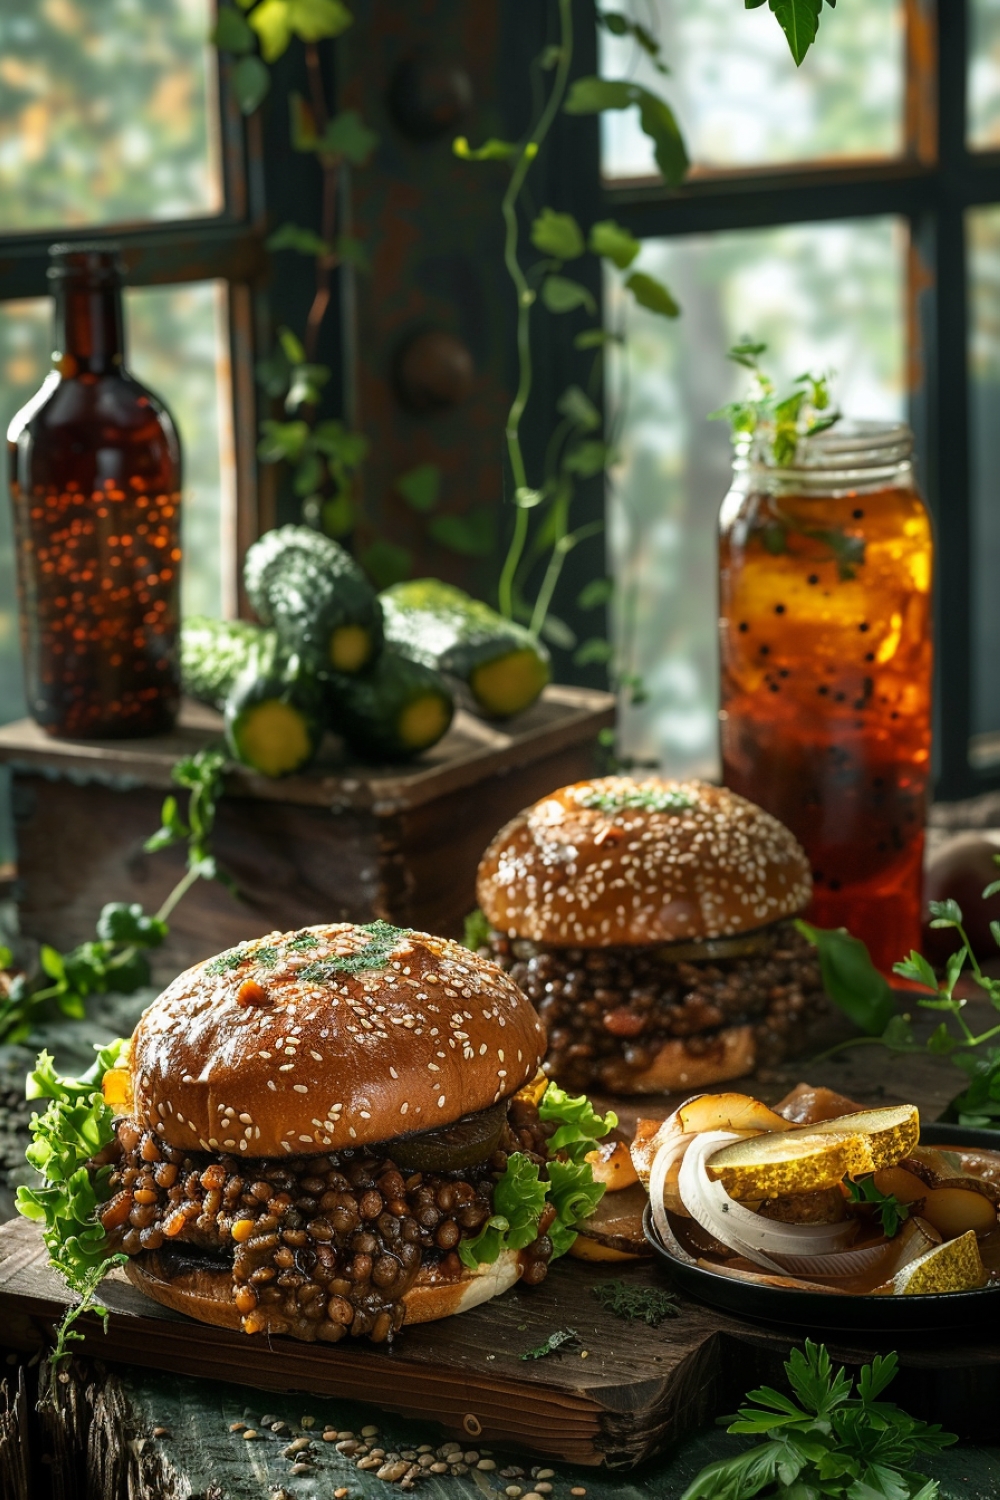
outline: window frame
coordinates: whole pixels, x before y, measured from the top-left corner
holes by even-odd
[[[51,296],[47,273],[51,244],[81,242],[119,246],[130,286],[180,285],[214,279],[226,284],[231,416],[236,484],[235,557],[229,560],[237,579],[239,614],[246,614],[246,603],[237,565],[250,543],[273,522],[274,489],[259,467],[256,452],[258,400],[254,376],[255,350],[265,344],[270,312],[262,289],[268,266],[265,245],[265,163],[260,116],[243,117],[230,82],[233,61],[212,47],[208,65],[216,70],[214,82],[223,206],[219,212],[176,220],[127,222],[0,234],[0,302]]]
[[[972,532],[968,269],[965,214],[972,208],[1000,203],[1000,152],[970,150],[966,141],[966,104],[970,25],[969,0],[904,0],[906,86],[903,154],[895,158],[800,164],[764,169],[703,171],[675,190],[647,181],[606,182],[595,173],[591,206],[594,217],[612,217],[641,239],[894,215],[908,224],[907,296],[909,417],[915,432],[918,478],[936,524],[935,630],[936,634],[935,745],[936,795],[945,800],[968,797],[1000,785],[1000,765],[977,769],[968,760],[972,727],[974,616],[970,584]],[[840,22],[839,11],[826,25]]]

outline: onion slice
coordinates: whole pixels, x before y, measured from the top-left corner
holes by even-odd
[[[732,1132],[704,1132],[695,1137],[685,1152],[679,1175],[678,1190],[685,1207],[704,1230],[736,1253],[777,1274],[787,1274],[787,1268],[771,1257],[776,1255],[822,1257],[843,1251],[857,1232],[857,1222],[849,1220],[830,1225],[793,1225],[765,1219],[731,1199],[721,1183],[710,1180],[705,1163],[721,1146],[737,1138]]]
[[[652,1217],[657,1233],[670,1252],[686,1263],[695,1264],[694,1258],[684,1251],[677,1240],[669,1223],[665,1205],[665,1190],[667,1174],[675,1162],[684,1155],[696,1137],[692,1135],[677,1135],[665,1141],[657,1151],[652,1164],[649,1180],[649,1193]]]

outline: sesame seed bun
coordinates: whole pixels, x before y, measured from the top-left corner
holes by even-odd
[[[182,973],[142,1015],[130,1051],[134,1119],[173,1147],[259,1157],[299,1156],[365,1145],[447,1126],[512,1094],[535,1075],[545,1049],[544,1029],[531,1005],[501,969],[454,942],[420,933],[381,927],[382,958],[369,968],[358,964],[373,953],[373,929],[338,923],[254,940]]]
[[[564,787],[521,812],[496,835],[480,862],[477,885],[479,904],[495,931],[552,946],[596,947],[707,939],[745,932],[788,917],[803,909],[812,894],[807,856],[790,831],[771,815],[728,789],[701,782],[611,776]]]
[[[129,1259],[124,1268],[127,1278],[144,1294],[161,1305],[211,1325],[241,1332],[241,1315],[233,1299],[232,1268],[190,1265],[178,1270],[156,1252],[148,1252],[138,1259]],[[465,1269],[458,1278],[442,1278],[433,1264],[421,1267],[415,1282],[402,1298],[405,1309],[404,1326],[432,1321],[464,1312],[507,1291],[520,1278],[522,1267],[519,1251],[505,1250],[493,1264],[478,1266],[475,1270]]]

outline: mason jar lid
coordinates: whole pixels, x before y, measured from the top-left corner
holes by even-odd
[[[757,450],[751,453],[751,467],[770,482],[816,488],[844,489],[881,482],[898,476],[902,465],[908,467],[913,447],[913,432],[906,423],[875,420],[841,419],[827,429],[800,439],[794,464],[778,467]]]

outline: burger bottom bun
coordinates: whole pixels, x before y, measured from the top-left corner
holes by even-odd
[[[128,1279],[144,1294],[161,1305],[210,1325],[241,1331],[241,1315],[232,1298],[232,1276],[228,1267],[188,1266],[169,1275],[155,1252],[148,1252],[138,1259],[130,1259],[124,1267]],[[503,1251],[495,1263],[464,1271],[459,1279],[439,1277],[433,1267],[424,1267],[403,1299],[406,1312],[405,1326],[439,1319],[469,1310],[508,1290],[521,1276],[519,1251]]]
[[[756,1065],[756,1045],[753,1025],[746,1024],[724,1028],[712,1036],[707,1050],[696,1055],[689,1052],[682,1039],[672,1039],[663,1044],[652,1064],[644,1071],[637,1073],[626,1065],[625,1061],[603,1063],[601,1069],[601,1086],[614,1093],[625,1094],[661,1093],[708,1085],[741,1077],[753,1071]]]

